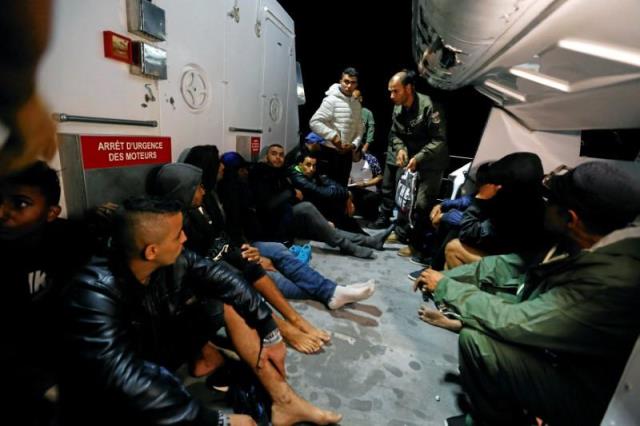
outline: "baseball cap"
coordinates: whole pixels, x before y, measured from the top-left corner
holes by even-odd
[[[557,169],[545,178],[543,182],[545,195],[550,202],[573,210],[577,213],[580,218],[595,225],[602,225],[609,224],[608,228],[611,230],[623,227],[634,220],[640,213],[640,184],[632,176],[608,163],[601,161],[594,161],[581,164],[573,169],[565,167],[561,170]]]

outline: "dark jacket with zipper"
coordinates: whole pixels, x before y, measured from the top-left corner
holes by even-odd
[[[60,385],[63,424],[101,424],[186,425],[215,425],[219,414],[204,407],[192,397],[182,383],[171,371],[175,366],[178,336],[192,331],[179,326],[190,305],[202,299],[215,298],[231,305],[262,337],[275,329],[270,309],[249,284],[222,262],[212,262],[185,249],[175,263],[154,272],[147,286],[138,282],[123,261],[94,258],[72,281],[64,297],[63,326],[65,354],[63,366],[65,373]]]
[[[288,170],[284,167],[276,168],[264,163],[257,163],[250,171],[249,179],[255,195],[256,212],[263,232],[261,240],[266,241],[277,241],[284,242],[293,240],[293,205],[298,202],[294,188],[288,176]]]

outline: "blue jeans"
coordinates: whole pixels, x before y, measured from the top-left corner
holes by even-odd
[[[267,273],[273,280],[279,289],[286,298],[293,299],[312,299],[327,304],[335,292],[336,284],[322,275],[306,264],[302,262],[281,243],[271,242],[255,241],[251,244],[260,251],[261,255],[270,259],[278,272],[268,271]]]

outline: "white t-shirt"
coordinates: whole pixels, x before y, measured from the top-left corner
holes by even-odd
[[[371,168],[368,162],[363,157],[360,161],[352,164],[352,166],[349,180],[349,184],[357,183],[372,179],[373,175]],[[365,189],[375,192],[376,190],[376,185],[365,187]]]

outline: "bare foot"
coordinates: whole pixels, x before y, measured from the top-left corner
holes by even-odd
[[[318,352],[322,347],[322,343],[312,336],[308,334],[286,321],[279,321],[278,326],[283,338],[289,345],[299,352],[307,354]]]
[[[305,333],[311,336],[322,344],[329,342],[331,338],[330,334],[326,331],[315,327],[302,317],[298,317],[298,319],[292,322],[293,325]]]
[[[192,364],[190,370],[190,374],[195,377],[203,377],[208,375],[224,363],[224,359],[219,351],[211,342],[207,342],[202,348],[198,357]]]
[[[342,415],[331,411],[320,409],[297,395],[293,390],[289,389],[286,396],[279,401],[274,401],[272,408],[272,422],[273,426],[287,426],[296,424],[302,422],[307,422],[322,425],[326,425],[338,423],[342,419]]]
[[[441,312],[437,310],[430,309],[425,306],[421,306],[418,311],[418,315],[421,320],[432,325],[449,330],[455,332],[459,332],[462,327],[461,321],[455,319],[451,319],[447,317]]]

